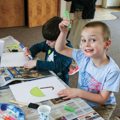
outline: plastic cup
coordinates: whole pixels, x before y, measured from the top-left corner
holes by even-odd
[[[51,107],[47,105],[41,105],[38,107],[39,119],[40,120],[49,120],[50,113],[51,111]]]

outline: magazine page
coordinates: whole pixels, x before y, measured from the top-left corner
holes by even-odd
[[[101,116],[86,103],[82,99],[78,98],[67,100],[64,101],[62,98],[56,98],[48,101],[44,101],[36,104],[41,105],[42,105],[42,104],[51,106],[52,108],[50,115],[50,120],[104,120]],[[26,115],[26,117],[28,120],[32,120],[36,118],[39,118],[37,111],[33,109],[31,110],[30,110],[26,107],[24,107],[25,111],[29,114]],[[66,105],[68,107],[69,105],[69,109],[66,109]]]
[[[36,79],[45,77],[53,75],[48,71],[38,71],[34,69],[26,69],[23,67],[5,67],[5,68],[3,67],[1,68],[0,69],[0,87],[3,86],[4,86],[14,81],[17,81],[15,82],[19,81],[34,80]]]

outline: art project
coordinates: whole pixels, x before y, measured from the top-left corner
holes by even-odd
[[[52,77],[42,78],[37,80],[21,83],[13,85],[10,86],[10,88],[16,100],[21,102],[28,103],[32,102],[33,103],[39,102],[55,98],[56,98],[60,97],[57,95],[59,91],[66,88],[64,84],[61,82],[57,76],[50,76]]]

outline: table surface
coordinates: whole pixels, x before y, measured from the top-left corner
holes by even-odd
[[[36,104],[42,105],[42,104],[51,106],[52,109],[50,115],[50,120],[62,120],[63,115],[64,117],[68,119],[66,120],[71,120],[75,118],[80,118],[77,120],[81,119],[79,120],[91,120],[86,118],[89,118],[87,117],[94,118],[96,120],[103,120],[103,118],[102,118],[83,100],[79,98],[77,99],[73,99],[65,101],[64,101],[61,99],[55,99],[44,101]],[[27,106],[23,106],[16,104],[15,105],[19,107],[24,111],[26,120],[39,120],[39,116],[37,110],[37,109],[28,108]],[[12,93],[9,88],[7,89],[0,90],[0,103],[10,103],[10,100],[14,100],[14,95],[13,97]],[[76,112],[73,112],[67,111],[63,108],[66,106],[68,106],[68,105],[75,109]]]

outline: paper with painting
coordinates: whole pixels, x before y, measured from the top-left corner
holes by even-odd
[[[55,98],[59,98],[58,97],[57,93],[61,90],[66,88],[64,84],[60,81],[58,77],[54,76],[52,76],[50,77],[44,78],[32,81],[21,83],[13,85],[10,86],[10,88],[16,100],[21,102],[30,103],[30,102],[34,103],[43,101]]]

